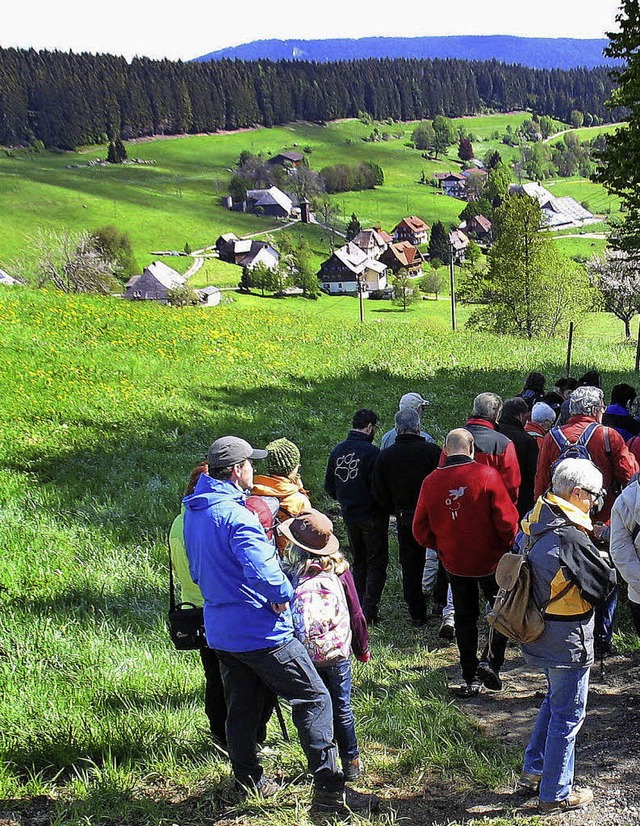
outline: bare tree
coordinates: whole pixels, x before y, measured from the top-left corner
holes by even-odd
[[[587,263],[587,271],[592,285],[598,289],[602,296],[604,304],[606,310],[612,313],[624,323],[626,338],[631,336],[630,321],[640,310],[640,259],[623,251],[607,248],[602,255],[595,255]]]
[[[25,279],[39,287],[49,284],[66,293],[79,293],[84,292],[108,294],[118,287],[115,276],[118,266],[117,262],[106,257],[95,245],[95,240],[86,232],[75,233],[68,231],[39,231],[27,245],[22,263]]]

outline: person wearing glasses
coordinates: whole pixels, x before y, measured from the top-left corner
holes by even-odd
[[[279,791],[279,784],[264,775],[257,753],[257,737],[264,706],[264,685],[291,703],[292,714],[314,781],[312,808],[318,811],[342,813],[370,808],[372,800],[345,788],[344,776],[338,768],[336,747],[333,741],[333,716],[330,696],[302,643],[294,635],[290,604],[294,591],[279,563],[275,545],[269,541],[257,517],[245,506],[246,494],[255,481],[252,460],[267,458],[267,450],[254,449],[247,441],[232,435],[216,439],[207,452],[208,471],[200,476],[192,493],[184,498],[184,538],[191,576],[203,594],[206,641],[218,657],[227,707],[226,740],[234,776],[239,787],[267,797]]]
[[[605,495],[591,514],[602,524],[597,526],[595,536],[599,537],[602,532],[602,525],[607,526],[611,515],[611,509],[617,495],[638,471],[638,463],[620,435],[614,428],[602,425],[605,404],[603,391],[596,386],[579,386],[570,397],[569,419],[562,427],[553,427],[541,442],[534,485],[534,494],[537,499],[548,489],[551,480],[552,468],[560,454],[559,440],[564,436],[571,444],[576,444],[579,439],[584,442],[591,460],[602,474]],[[598,606],[596,619],[597,635],[596,656],[605,656],[610,653],[614,624],[614,616],[617,603],[617,591],[614,590],[606,605]],[[606,531],[602,537],[606,541]]]
[[[522,521],[515,543],[520,551],[527,554],[531,569],[534,601],[542,610],[545,621],[543,634],[534,641],[520,646],[528,665],[543,671],[547,681],[547,692],[540,709],[525,753],[520,788],[539,795],[539,811],[543,814],[580,808],[594,800],[591,789],[574,786],[575,740],[585,718],[590,668],[594,661],[594,606],[604,603],[615,586],[616,578],[615,570],[589,539],[594,527],[589,514],[597,507],[602,493],[603,475],[589,459],[569,458],[559,462],[554,469],[550,489],[539,497],[530,513]]]
[[[380,450],[372,443],[378,424],[378,417],[372,409],[357,410],[352,419],[352,427],[345,440],[334,447],[329,456],[325,475],[324,490],[333,499],[339,502],[347,533],[353,563],[352,570],[358,596],[368,623],[375,624],[380,620],[379,605],[386,580],[389,557],[388,542],[388,517],[376,500],[372,492],[373,468]]]

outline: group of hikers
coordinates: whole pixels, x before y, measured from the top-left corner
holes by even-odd
[[[503,401],[495,392],[480,392],[465,423],[447,433],[442,449],[421,426],[429,402],[415,391],[401,396],[393,427],[381,437],[381,449],[373,444],[379,418],[371,408],[357,410],[347,437],[332,449],[327,464],[323,490],[339,504],[349,544],[349,562],[340,550],[330,518],[313,508],[300,477],[300,450],[283,437],[258,450],[238,436],[222,436],[210,446],[206,461],[192,472],[182,509],[170,531],[171,557],[184,602],[202,606],[206,643],[200,651],[205,677],[205,709],[215,741],[228,752],[237,786],[269,797],[280,787],[263,773],[258,752],[278,696],[288,701],[313,780],[312,809],[329,812],[376,810],[379,800],[346,786],[364,772],[351,705],[351,654],[365,664],[370,658],[368,626],[382,622],[381,603],[388,573],[390,519],[395,523],[404,597],[410,623],[417,628],[427,624],[429,600],[441,620],[439,636],[457,643],[463,681],[457,693],[464,698],[500,691],[507,638],[494,629],[478,655],[480,605],[497,597],[496,566],[509,550],[526,555],[532,575],[533,597],[545,620],[541,636],[520,646],[527,662],[544,673],[548,687],[525,752],[519,787],[537,797],[541,814],[579,808],[593,801],[592,790],[574,784],[575,739],[585,718],[590,665],[610,652],[617,600],[616,571],[626,580],[632,619],[640,636],[640,544],[639,421],[634,388],[624,383],[613,387],[608,407],[595,370],[578,379],[562,378],[545,394],[545,376],[530,372],[520,395]],[[264,460],[264,474],[253,474],[255,460]]]

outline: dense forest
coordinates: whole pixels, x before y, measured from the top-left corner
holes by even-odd
[[[559,70],[541,70],[499,63],[456,60],[367,60],[321,64],[301,61],[261,62],[224,61],[187,63],[136,58],[130,62],[119,56],[9,49],[0,49],[0,143],[6,146],[42,141],[46,147],[66,149],[115,137],[127,139],[145,135],[208,132],[231,130],[258,124],[269,126],[297,120],[320,122],[367,113],[377,120],[414,120],[444,115],[453,117],[493,110],[501,112],[520,109],[568,121],[573,110],[581,111],[594,122],[617,117],[604,106],[613,85],[606,68]]]

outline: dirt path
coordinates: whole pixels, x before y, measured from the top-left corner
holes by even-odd
[[[545,822],[565,826],[638,826],[640,818],[640,652],[632,655],[612,657],[608,662],[608,672],[603,683],[597,667],[592,670],[587,719],[578,739],[577,758],[577,783],[591,786],[595,796],[594,804],[584,810],[547,818]],[[456,705],[474,718],[486,735],[523,748],[526,744],[545,690],[544,677],[526,667],[516,648],[509,649],[504,671],[505,689],[498,694],[488,692],[470,700],[455,699]],[[475,818],[529,816],[536,814],[536,798],[528,798],[508,787],[484,791],[466,790],[433,778],[411,799],[403,799],[398,806],[398,814],[407,818],[406,823],[434,826],[451,822],[467,823]],[[456,686],[461,681],[457,665],[446,669],[452,685]]]

